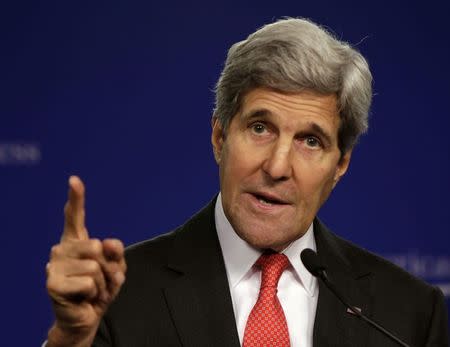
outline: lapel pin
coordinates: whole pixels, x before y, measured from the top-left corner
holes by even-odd
[[[362,312],[361,308],[354,306],[353,305],[353,309],[359,312],[360,313]],[[349,308],[348,307],[346,313],[347,311],[347,313],[355,315],[355,313]]]

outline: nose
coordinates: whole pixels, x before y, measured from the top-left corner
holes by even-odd
[[[281,141],[281,138],[270,149],[267,157],[263,163],[262,168],[265,173],[273,180],[280,181],[289,179],[292,175],[292,160],[291,141]]]

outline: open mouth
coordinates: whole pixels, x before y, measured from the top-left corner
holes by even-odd
[[[269,196],[256,193],[252,193],[253,196],[262,204],[267,206],[280,205],[286,205],[287,203],[278,199],[273,197],[269,197]]]

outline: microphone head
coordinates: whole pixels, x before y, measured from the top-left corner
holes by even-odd
[[[306,268],[312,275],[316,277],[320,277],[322,276],[325,269],[325,266],[321,263],[319,258],[316,252],[315,252],[311,249],[307,248],[302,251],[300,256],[302,262]]]

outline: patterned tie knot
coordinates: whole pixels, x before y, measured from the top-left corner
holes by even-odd
[[[289,260],[286,255],[278,253],[265,253],[255,262],[256,266],[260,267],[262,271],[261,280],[261,289],[267,287],[277,288],[278,282],[283,272],[290,264]]]

